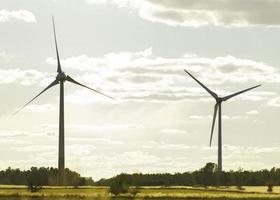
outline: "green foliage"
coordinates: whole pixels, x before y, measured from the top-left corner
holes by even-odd
[[[111,183],[110,186],[110,190],[109,190],[112,194],[117,195],[124,193],[128,193],[129,190],[129,186],[126,180],[126,176],[123,174],[120,175],[115,177]]]
[[[273,192],[273,186],[270,182],[267,186],[267,192]]]
[[[28,190],[33,193],[35,192],[39,192],[42,188],[42,186],[30,184],[28,184]]]
[[[208,163],[204,166],[206,167],[201,168],[200,171],[202,173],[203,179],[202,178],[203,182],[202,184],[206,187],[212,185],[216,185],[217,181],[217,165],[214,163]]]
[[[236,187],[238,190],[244,191],[245,189],[243,186],[239,185]]]
[[[140,191],[139,187],[130,187],[129,189],[129,193],[133,195],[134,196],[136,196]]]
[[[217,168],[216,164],[212,163],[207,163],[204,167],[198,170],[192,172],[188,172],[171,174],[166,173],[162,174],[144,174],[140,173],[136,174],[122,174],[125,178],[128,185],[134,186],[138,185],[143,186],[206,186],[216,186],[218,182],[217,172]],[[219,184],[225,186],[235,186],[240,189],[244,188],[241,186],[263,186],[270,182],[276,185],[280,185],[280,168],[273,168],[270,170],[265,169],[257,171],[248,171],[241,168],[236,171],[230,170],[232,171],[222,172],[220,177]],[[116,177],[109,179],[102,179],[94,183],[99,186],[109,186],[113,182]]]
[[[8,169],[0,171],[0,185],[27,185],[30,191],[35,192],[39,190],[41,186],[53,186],[57,185],[57,178],[58,170],[55,168],[47,168],[43,167],[39,168],[35,167],[31,167],[31,169],[22,171],[18,169],[12,169],[9,167]],[[72,186],[94,185],[92,178],[88,177],[89,178],[82,177],[76,172],[72,171],[68,169],[65,169],[65,185]]]
[[[41,189],[43,184],[45,181],[46,177],[44,172],[44,168],[37,168],[33,167],[28,171],[26,173],[26,177],[28,189],[29,190],[32,192],[37,192]]]

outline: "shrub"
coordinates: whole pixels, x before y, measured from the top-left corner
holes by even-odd
[[[32,167],[30,171],[27,174],[27,182],[28,190],[31,192],[38,192],[42,187],[44,180],[45,176],[44,178],[43,172],[38,169],[34,167]]]
[[[267,192],[273,192],[273,185],[271,183],[267,185],[268,189],[267,187]]]
[[[115,177],[112,181],[110,185],[110,191],[112,194],[117,195],[123,193],[127,193],[129,190],[129,186],[125,180],[124,180],[123,176],[119,176]]]
[[[245,190],[245,188],[243,186],[239,185],[237,187],[238,190]]]
[[[30,185],[32,184],[28,185],[28,190],[33,193],[34,192],[39,192],[42,188],[42,186],[36,185]]]
[[[134,188],[129,188],[129,193],[133,195],[134,196],[136,196],[140,191],[139,192],[139,187],[132,187]]]

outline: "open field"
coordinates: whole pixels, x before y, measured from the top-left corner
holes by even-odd
[[[116,197],[108,193],[108,188],[104,187],[80,187],[76,188],[72,187],[45,187],[38,192],[34,193],[29,192],[25,186],[0,186],[0,199],[6,200],[26,199],[26,200],[35,198],[38,199],[73,199],[97,199],[101,200],[114,199],[159,199],[206,199],[253,199],[280,199],[280,186],[273,187],[273,193],[268,193],[265,186],[255,187],[256,186],[245,187],[244,186],[245,190],[237,190],[236,187],[219,187],[221,188],[210,187],[206,189],[201,187],[140,187],[139,192],[135,197],[131,194],[124,194]]]

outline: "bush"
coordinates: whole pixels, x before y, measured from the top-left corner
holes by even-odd
[[[42,188],[42,186],[36,185],[28,185],[28,190],[33,193],[34,192],[39,192]]]
[[[133,195],[134,196],[136,196],[140,191],[139,192],[139,187],[134,187],[129,189],[129,193]]]
[[[237,188],[238,190],[242,190],[242,191],[246,189],[243,187],[244,186],[238,185]]]
[[[123,193],[127,193],[129,190],[129,186],[125,180],[124,180],[123,176],[118,176],[116,177],[115,177],[110,185],[110,192],[115,195],[121,194]]]
[[[44,178],[45,178],[43,173],[38,169],[34,167],[32,167],[30,171],[27,174],[27,178],[26,176],[28,189],[31,192],[37,192],[41,189],[44,182]]]
[[[268,189],[267,187],[267,192],[273,192],[273,185],[271,184],[269,184],[267,185]]]

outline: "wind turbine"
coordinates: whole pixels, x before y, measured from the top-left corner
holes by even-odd
[[[89,87],[78,82],[72,78],[68,75],[65,74],[62,70],[60,62],[58,49],[56,35],[54,19],[52,16],[53,31],[54,33],[55,46],[56,50],[57,64],[57,73],[58,73],[53,82],[48,85],[48,86],[32,99],[24,105],[18,110],[13,114],[15,114],[19,112],[43,93],[54,86],[58,84],[60,85],[60,93],[59,114],[59,142],[58,163],[58,180],[60,185],[64,184],[64,179],[65,159],[65,155],[64,148],[65,150],[64,135],[64,82],[68,81],[72,83],[86,88],[100,94],[112,99],[113,98],[109,96]]]
[[[218,116],[219,116],[218,123],[218,174],[220,175],[222,172],[222,102],[226,101],[236,96],[241,94],[258,87],[262,85],[259,85],[243,90],[227,96],[223,97],[219,97],[216,93],[212,91],[203,84],[191,74],[186,70],[183,70],[190,76],[203,88],[216,100],[216,103],[214,109],[214,114],[212,124],[210,140],[210,144],[209,144],[211,147],[213,133],[214,129],[217,112],[218,111],[219,111]]]

